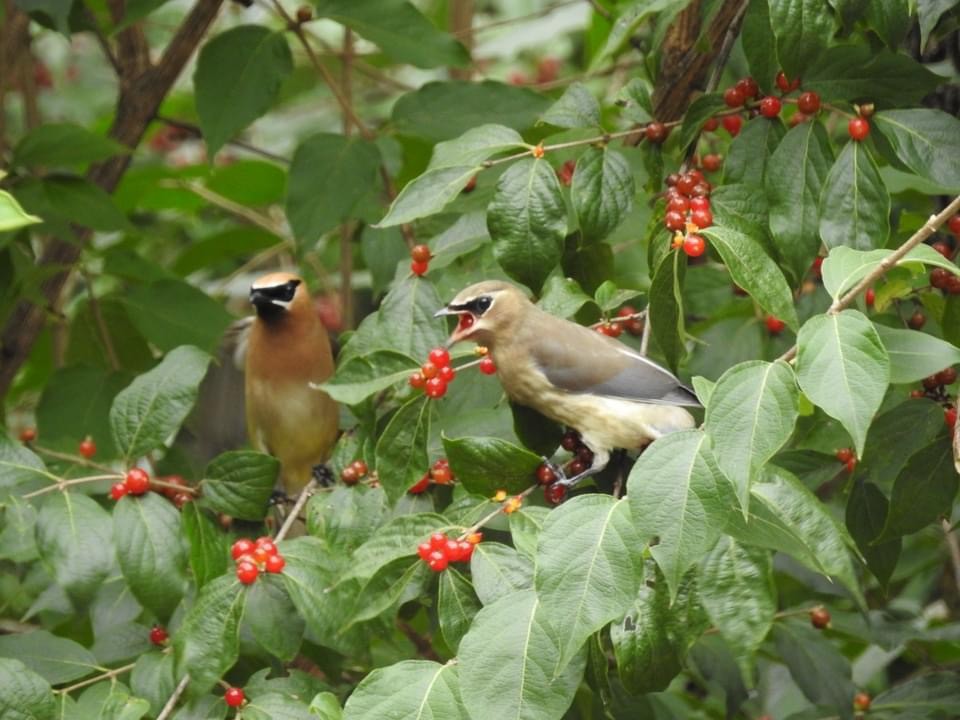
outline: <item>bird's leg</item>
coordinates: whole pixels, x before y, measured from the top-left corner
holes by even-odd
[[[271,494],[268,504],[270,506],[282,506],[292,501],[283,489],[275,489]]]
[[[331,487],[334,483],[334,476],[332,470],[325,464],[320,463],[312,468],[312,475],[313,477],[321,487]]]
[[[558,483],[567,487],[572,487],[585,478],[600,472],[605,468],[609,461],[610,457],[609,451],[605,450],[595,450],[590,466],[580,473],[572,477],[567,477],[561,468],[551,465],[551,469],[553,469],[557,475],[558,479]]]

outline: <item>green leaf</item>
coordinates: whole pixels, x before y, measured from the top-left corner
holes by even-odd
[[[386,495],[382,489],[361,485],[353,487],[337,486],[330,492],[315,494],[308,503],[306,512],[308,534],[322,539],[332,548],[343,549],[352,551],[370,538],[386,519],[387,508]]]
[[[181,540],[180,513],[168,500],[155,493],[147,493],[141,497],[127,496],[118,501],[113,513],[114,541],[121,570],[133,594],[140,603],[162,619],[168,619],[183,597],[187,581],[186,573],[187,555]]]
[[[884,111],[873,116],[872,122],[877,131],[883,136],[892,148],[900,162],[918,175],[952,191],[960,191],[960,168],[953,160],[960,151],[960,120],[940,110],[921,108]]]
[[[586,654],[582,653],[564,668],[560,668],[561,638],[548,615],[541,606],[533,589],[511,593],[481,610],[460,645],[459,657],[463,700],[470,717],[481,718],[510,718],[514,720],[541,720],[561,717],[571,704],[585,668]]]
[[[395,501],[420,479],[429,464],[427,444],[430,436],[430,427],[433,414],[433,406],[429,398],[418,394],[397,410],[381,434],[376,446],[376,467],[380,480],[389,500]]]
[[[83,178],[68,176],[49,175],[41,179],[32,179],[17,185],[14,191],[16,198],[27,212],[40,217],[45,224],[43,229],[56,234],[70,242],[77,238],[74,225],[87,227],[93,230],[108,232],[130,230],[130,225],[110,194],[97,185]]]
[[[397,606],[420,596],[432,575],[426,564],[419,557],[405,557],[394,560],[380,568],[373,576],[363,583],[349,620],[345,627],[350,627],[356,623],[375,618],[380,615],[396,611]]]
[[[870,25],[891,50],[896,51],[899,47],[911,26],[911,9],[908,0],[872,0],[866,4],[866,19]]]
[[[686,271],[685,257],[681,257],[679,251],[675,250],[667,253],[659,264],[651,281],[647,320],[651,325],[651,332],[664,355],[668,365],[675,371],[686,353],[682,289]]]
[[[174,675],[174,659],[172,654],[154,651],[142,653],[137,659],[130,676],[130,684],[131,692],[136,696],[147,700],[150,704],[152,716],[159,715],[160,711],[174,691],[176,684],[176,679]]]
[[[594,301],[600,308],[603,313],[609,313],[618,308],[625,303],[643,294],[640,290],[620,289],[612,280],[606,280],[596,290],[594,296]]]
[[[568,86],[564,93],[543,115],[542,121],[561,128],[599,128],[601,123],[601,116],[599,104],[590,91],[583,83],[575,82]]]
[[[440,574],[437,607],[438,622],[445,642],[455,653],[461,640],[469,629],[476,615],[482,607],[471,582],[455,569],[450,568]]]
[[[851,668],[849,663],[821,633],[795,620],[788,620],[774,625],[773,636],[777,651],[789,668],[793,678],[810,702],[827,705],[842,718],[853,718],[853,706],[854,686],[851,680]]]
[[[273,656],[284,662],[290,662],[297,654],[303,637],[305,624],[303,619],[297,612],[281,579],[271,574],[262,574],[249,589],[244,616],[244,623],[258,643]]]
[[[867,101],[876,103],[880,108],[907,106],[918,104],[923,96],[930,92],[942,81],[940,77],[912,58],[904,54],[879,51],[865,43],[828,48],[801,71],[804,90],[817,92],[824,102],[844,101],[849,102]]]
[[[492,437],[468,437],[452,439],[443,436],[444,451],[454,474],[468,492],[491,497],[498,489],[504,489],[509,493],[517,493],[527,488],[533,480],[534,473],[542,461],[540,456],[500,438]]]
[[[15,720],[54,720],[57,716],[54,695],[48,682],[25,666],[22,662],[16,659],[0,657],[0,716]]]
[[[535,559],[540,535],[544,522],[550,511],[545,507],[527,505],[509,515],[509,523],[512,543],[517,550],[531,559]]]
[[[435,142],[455,138],[480,125],[494,122],[519,131],[531,127],[550,103],[548,99],[530,90],[489,80],[478,83],[468,83],[460,81],[429,82],[399,98],[393,107],[392,120],[398,133],[417,136]]]
[[[733,366],[721,376],[712,391],[704,423],[719,467],[735,487],[741,508],[746,512],[748,508],[750,484],[759,476],[764,466],[786,443],[793,432],[799,412],[796,379],[791,367],[780,360],[774,363],[751,361]]]
[[[342,720],[343,716],[339,701],[334,693],[328,692],[322,692],[315,696],[311,702],[309,710],[321,720]]]
[[[493,123],[489,123],[469,129],[457,138],[436,144],[427,170],[446,167],[463,166],[477,166],[494,155],[508,151],[518,151],[531,148],[517,131],[509,127]]]
[[[623,116],[635,123],[649,123],[653,118],[653,107],[650,95],[649,83],[641,78],[633,77],[618,92],[616,104],[621,108]]]
[[[131,697],[126,691],[119,687],[114,687],[101,708],[101,717],[119,720],[140,720],[150,709],[149,702],[144,699]]]
[[[173,637],[173,641],[178,677],[185,673],[191,675],[189,694],[196,696],[212,689],[216,683],[236,662],[239,651],[239,628],[248,594],[233,575],[229,574],[212,580],[201,589],[195,603],[186,614],[183,623]]]
[[[584,152],[577,161],[571,188],[571,197],[584,240],[595,242],[604,239],[618,227],[630,211],[635,190],[632,172],[628,162],[621,153],[604,146],[604,149],[590,148]]]
[[[198,289],[183,281],[171,279],[165,279],[147,284],[136,284],[121,297],[131,321],[144,337],[163,351],[169,351],[182,345],[194,345],[207,351],[215,349],[223,333],[234,319],[220,304]]]
[[[718,112],[723,110],[728,109],[721,93],[708,93],[700,96],[693,101],[687,109],[680,132],[680,138],[679,147],[684,150],[698,137],[701,132],[704,123]]]
[[[575,497],[548,514],[540,537],[536,560],[535,585],[542,608],[550,617],[561,617],[565,620],[558,629],[561,637],[560,669],[580,651],[589,636],[626,612],[633,604],[643,578],[643,540],[632,523],[626,497],[618,500],[606,495],[589,494]]]
[[[712,191],[710,199],[715,225],[732,229],[755,239],[766,248],[770,246],[768,226],[769,219],[765,196],[754,186],[747,184],[725,184]]]
[[[16,494],[25,493],[41,487],[59,482],[59,477],[47,471],[46,467],[41,459],[31,451],[19,443],[15,443],[4,434],[0,434],[0,491],[0,497],[9,494]]]
[[[918,381],[949,366],[960,363],[960,349],[953,345],[932,335],[912,330],[891,328],[880,325],[875,325],[890,360],[890,383],[895,384],[903,384]]]
[[[72,682],[95,672],[98,666],[97,660],[91,652],[75,641],[56,636],[44,630],[36,630],[26,633],[0,636],[0,657],[14,657],[21,661],[31,670],[39,675],[46,681],[54,685]]]
[[[181,510],[183,536],[188,545],[188,558],[193,577],[198,587],[202,587],[211,580],[225,573],[228,567],[228,550],[226,537],[215,522],[201,510],[197,502],[189,502],[184,505]]]
[[[780,67],[777,59],[776,44],[770,20],[770,12],[767,0],[750,0],[742,24],[742,45],[751,76],[755,78],[762,91],[768,94],[773,88],[773,80]],[[775,123],[757,123],[764,125],[773,126]]]
[[[876,418],[870,427],[858,470],[884,490],[889,490],[911,456],[932,443],[943,430],[944,420],[942,407],[931,400],[911,398],[891,408]],[[904,433],[904,428],[911,428],[909,433]]]
[[[578,282],[572,278],[563,277],[557,273],[547,279],[541,291],[537,305],[544,311],[562,318],[571,318],[586,304],[592,302],[590,296],[583,292]]]
[[[824,287],[835,300],[854,287],[860,280],[881,264],[893,251],[887,250],[859,251],[844,247],[837,247],[832,250],[821,266]],[[920,244],[909,251],[895,266],[899,267],[908,263],[918,263],[943,268],[960,276],[960,269],[927,244]]]
[[[926,49],[930,33],[933,31],[944,14],[957,5],[957,0],[917,0],[917,8],[920,31],[920,50]]]
[[[462,67],[469,63],[469,55],[465,48],[451,36],[438,30],[412,3],[405,0],[366,0],[360,4],[351,0],[316,0],[315,9],[317,17],[329,18],[353,30],[362,37],[378,46],[390,59],[423,68],[447,66]]]
[[[90,497],[69,492],[55,494],[44,502],[38,514],[36,528],[36,539],[41,558],[52,569],[55,581],[75,600],[83,604],[93,598],[102,583],[114,566],[114,551],[112,539],[112,520],[110,515]]]
[[[57,167],[83,165],[107,159],[117,154],[128,153],[129,149],[110,139],[96,134],[77,125],[66,123],[47,123],[33,129],[22,138],[14,148],[12,164],[30,167],[36,166]]]
[[[525,590],[533,586],[534,567],[530,560],[507,545],[487,541],[475,546],[471,559],[471,572],[476,594],[483,605],[487,606],[508,595],[520,590]]]
[[[26,212],[12,195],[5,191],[0,191],[0,232],[7,232],[31,225],[44,222],[41,218]]]
[[[767,166],[765,182],[770,228],[774,245],[783,265],[790,274],[793,284],[797,285],[809,268],[819,249],[819,201],[833,158],[826,132],[819,122],[802,123],[787,132],[771,156]]]
[[[806,71],[812,61],[819,57],[827,47],[835,31],[833,16],[826,0],[769,0],[770,23],[777,41],[777,54],[782,68],[790,78],[798,77]]]
[[[406,185],[394,200],[386,214],[375,227],[382,228],[403,224],[439,212],[457,197],[468,182],[482,170],[482,165],[476,164],[447,166],[430,169]]]
[[[180,427],[196,400],[198,389],[211,359],[209,355],[192,346],[183,346],[170,351],[157,366],[137,378],[116,396],[110,411],[110,420],[115,443],[128,462],[133,460],[161,446]]]
[[[276,484],[279,471],[279,462],[271,456],[253,451],[229,451],[220,455],[209,463],[199,484],[202,494],[200,502],[203,507],[244,520],[261,520],[266,514],[270,497]]]
[[[432,532],[443,532],[450,526],[447,520],[440,515],[432,513],[418,513],[398,516],[382,527],[366,542],[354,552],[350,566],[349,577],[368,578],[389,562],[399,558],[415,556],[417,545],[427,540]]]
[[[311,714],[304,700],[296,696],[274,692],[254,696],[243,706],[242,717],[246,720],[316,720],[315,716]]]
[[[884,542],[874,544],[885,526],[889,508],[889,503],[886,497],[875,484],[857,478],[849,497],[846,508],[846,525],[871,571],[886,591],[900,555],[902,543],[900,537]]]
[[[890,500],[890,508],[884,529],[877,542],[917,532],[941,516],[949,516],[951,505],[957,493],[959,480],[954,466],[949,442],[936,442],[911,456],[894,483]]]
[[[405,355],[392,351],[377,351],[370,354],[354,357],[339,366],[332,378],[319,387],[336,401],[349,405],[354,405],[398,382],[407,380],[411,374],[419,368],[417,362]]]
[[[210,158],[231,138],[265,113],[275,101],[282,82],[293,70],[292,54],[284,34],[256,25],[241,25],[221,33],[204,44],[200,51],[194,76],[197,111]]]
[[[458,664],[450,663],[444,665],[426,660],[407,660],[382,668],[376,669],[365,677],[351,694],[344,708],[343,720],[381,720],[388,716],[397,720],[425,718],[442,718],[446,720],[470,720],[462,700]]]
[[[381,157],[377,145],[360,138],[348,138],[338,134],[318,133],[308,138],[297,146],[290,168],[288,179],[285,212],[296,237],[303,242],[312,243],[353,215],[358,204],[366,198],[376,186]]]
[[[651,547],[651,553],[666,578],[671,600],[675,599],[684,573],[708,551],[718,539],[728,519],[737,513],[737,503],[733,487],[717,466],[706,435],[700,429],[673,433],[654,441],[639,458],[628,476],[628,496],[636,530],[641,538],[659,537],[659,542]]]
[[[734,282],[749,293],[752,298],[768,313],[782,319],[791,329],[796,329],[799,325],[790,288],[781,270],[765,251],[759,243],[743,233],[727,228],[713,226],[700,231],[711,241],[726,265]]]
[[[864,250],[885,247],[890,233],[889,217],[890,209],[890,197],[871,154],[862,143],[851,140],[847,142],[827,176],[821,192],[819,229],[820,235],[828,249],[842,245]]]
[[[488,208],[487,225],[493,244],[494,257],[508,275],[538,292],[547,276],[560,263],[567,226],[567,213],[559,182],[552,167],[544,160],[526,159],[513,164],[499,178],[494,196]]]
[[[800,387],[810,400],[841,423],[853,439],[857,456],[862,455],[868,428],[883,399],[890,377],[889,358],[876,330],[867,318],[856,310],[846,310],[836,315],[817,315],[806,322],[798,334],[797,374]]]
[[[724,185],[716,190],[724,189],[733,184],[742,183],[753,187],[764,188],[765,174],[773,153],[786,133],[783,123],[778,120],[772,121],[765,118],[760,118],[746,123],[740,133],[731,142],[728,154],[723,164]]]
[[[955,673],[947,671],[933,671],[923,674],[917,675],[890,689],[875,696],[871,705],[871,712],[882,716],[889,712],[900,717],[918,717],[957,716],[960,712],[960,683]]]

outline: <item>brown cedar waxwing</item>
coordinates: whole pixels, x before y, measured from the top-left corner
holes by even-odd
[[[339,416],[336,404],[327,394],[311,388],[310,383],[321,383],[333,373],[333,360],[329,338],[314,308],[308,292],[301,279],[289,273],[272,273],[255,280],[250,291],[250,300],[256,310],[246,350],[245,377],[246,420],[250,442],[257,449],[275,456],[281,462],[281,477],[287,494],[297,493],[310,481],[314,467],[326,460],[337,437]]]
[[[671,373],[620,342],[575,323],[548,314],[534,305],[516,286],[500,281],[485,281],[466,288],[435,315],[458,315],[460,321],[447,344],[469,339],[489,348],[507,397],[581,433],[583,443],[595,454],[591,466],[578,476],[567,479],[560,473],[562,483],[569,485],[606,467],[612,448],[640,449],[664,434],[694,427],[694,418],[680,406],[700,407],[697,397]]]

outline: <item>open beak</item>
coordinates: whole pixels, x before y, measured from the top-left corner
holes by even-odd
[[[443,307],[434,313],[434,317],[436,318],[453,315],[458,315],[459,313],[458,311],[454,311],[447,307]]]
[[[435,312],[434,317],[456,316],[460,319],[457,326],[451,334],[445,344],[448,348],[462,340],[468,335],[473,324],[473,317],[467,310],[454,310],[448,307],[445,307]],[[462,318],[468,318],[471,322],[465,323]]]

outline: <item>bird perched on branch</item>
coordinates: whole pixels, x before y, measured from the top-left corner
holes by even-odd
[[[591,466],[578,475],[567,479],[560,472],[562,484],[570,485],[605,468],[614,448],[639,449],[665,434],[694,427],[694,419],[683,406],[700,407],[695,394],[668,371],[616,340],[572,322],[547,314],[532,303],[518,288],[506,282],[486,281],[465,288],[435,316],[456,315],[460,319],[447,344],[470,339],[489,348],[507,397],[581,433],[583,443],[595,454]]]
[[[281,476],[285,491],[291,495],[300,491],[311,479],[314,467],[326,460],[337,438],[339,417],[336,403],[324,392],[310,388],[311,383],[320,384],[333,374],[334,365],[329,337],[314,308],[306,286],[300,278],[288,273],[272,273],[256,279],[250,290],[250,301],[256,310],[247,341],[245,368],[245,396],[247,428],[250,442],[257,449],[275,456],[281,462]]]

